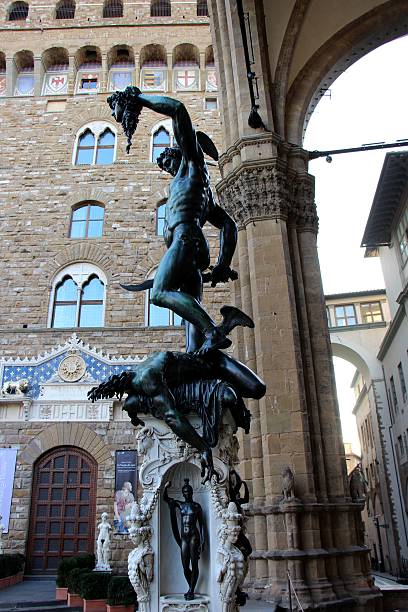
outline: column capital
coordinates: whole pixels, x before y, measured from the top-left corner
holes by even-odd
[[[317,232],[318,224],[314,200],[314,179],[308,173],[288,170],[286,162],[276,159],[262,164],[251,162],[241,165],[220,182],[217,186],[217,191],[222,207],[229,212],[240,228],[245,227],[248,223],[265,219],[281,219],[302,230]]]

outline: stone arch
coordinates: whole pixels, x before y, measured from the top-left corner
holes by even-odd
[[[48,277],[53,279],[60,270],[73,263],[78,262],[87,262],[100,267],[105,274],[109,284],[115,279],[114,268],[114,264],[112,260],[102,248],[85,241],[80,243],[74,244],[54,256],[46,268],[46,273]]]
[[[26,50],[21,50],[16,52],[14,56],[14,61],[17,71],[20,72],[21,70],[31,68],[33,71],[34,67],[34,55],[32,51]]]
[[[126,44],[117,44],[110,48],[107,54],[108,69],[110,69],[115,63],[123,61],[124,63],[127,58],[128,63],[135,65],[135,58],[134,51],[132,47]]]
[[[44,68],[47,72],[51,66],[59,64],[60,65],[66,65],[68,68],[69,60],[69,55],[67,49],[60,47],[53,47],[49,48],[42,53],[42,60]]]
[[[75,54],[75,64],[77,69],[83,65],[89,63],[93,63],[97,64],[102,65],[102,57],[100,47],[93,45],[85,45],[77,50]]]
[[[28,464],[33,465],[38,458],[47,451],[58,446],[74,446],[82,449],[86,451],[97,461],[98,465],[114,462],[110,448],[103,440],[103,439],[90,428],[80,423],[64,423],[60,422],[49,426],[27,444],[21,452],[20,459]]]
[[[68,199],[67,200],[67,205],[71,208],[77,204],[84,201],[94,201],[103,204],[105,207],[113,201],[109,194],[107,194],[100,189],[89,187],[83,189],[79,190],[75,190],[71,191]]]
[[[285,123],[285,139],[294,144],[301,144],[308,120],[322,95],[321,90],[327,89],[348,67],[368,53],[383,44],[408,33],[408,6],[406,0],[394,0],[390,2],[386,2],[362,15],[341,29],[318,49],[306,63],[297,75],[287,94],[286,100]]]
[[[383,378],[380,364],[374,356],[367,350],[356,342],[354,342],[345,338],[339,334],[331,334],[331,343],[333,355],[334,356],[344,359],[354,365],[362,375],[368,386],[373,379],[381,379]]]
[[[140,51],[140,67],[142,68],[147,62],[160,64],[167,65],[167,54],[166,50],[164,46],[160,44],[148,44],[143,47]]]
[[[76,134],[81,127],[91,122],[100,120],[108,123],[112,126],[112,130],[117,134],[117,129],[112,119],[111,111],[106,103],[105,105],[98,107],[94,109],[85,111],[79,114],[71,123],[70,131]]]
[[[200,56],[198,47],[196,45],[189,43],[181,43],[176,46],[173,50],[173,66],[176,66],[178,64],[190,63],[194,63],[199,67]]]

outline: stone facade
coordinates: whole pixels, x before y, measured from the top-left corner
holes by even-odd
[[[55,20],[55,6],[32,0],[26,21],[7,22],[5,4],[0,11],[0,72],[6,77],[6,87],[0,96],[0,117],[3,140],[0,169],[2,221],[0,250],[4,273],[0,281],[0,373],[2,382],[17,380],[22,370],[9,364],[23,364],[25,374],[30,380],[31,390],[25,398],[6,394],[0,399],[1,447],[15,447],[18,451],[8,535],[3,536],[6,551],[26,552],[35,461],[53,448],[78,446],[97,461],[95,520],[106,510],[112,518],[116,450],[136,449],[135,430],[114,401],[92,412],[85,392],[121,364],[126,367],[155,350],[176,349],[184,347],[184,329],[179,326],[149,327],[147,323],[148,293],[128,293],[118,283],[141,282],[152,275],[164,251],[163,238],[156,233],[156,207],[166,199],[169,179],[152,161],[152,140],[156,127],[167,118],[147,110],[142,113],[130,154],[125,153],[126,140],[119,125],[112,120],[107,102],[113,59],[117,49],[125,49],[134,66],[130,67],[132,83],[142,85],[142,68],[155,62],[154,45],[165,55],[165,85],[152,93],[167,93],[185,102],[195,126],[207,133],[221,150],[221,131],[215,84],[207,85],[208,71],[214,71],[208,17],[198,17],[196,2],[173,2],[171,17],[150,17],[150,2],[124,3],[124,17],[113,19],[102,18],[102,4],[76,3],[75,19]],[[52,328],[52,311],[56,276],[68,266],[85,263],[97,268],[105,278],[104,327]],[[100,165],[75,165],[78,136],[92,122],[102,122],[116,137],[114,163]],[[67,342],[75,330],[81,356],[98,360],[109,369],[90,374],[89,365],[82,382],[64,382],[55,366],[73,348]],[[70,238],[71,215],[77,204],[93,202],[104,208],[103,234],[97,238]],[[78,94],[78,81],[85,54],[96,49],[98,90]],[[41,95],[50,64],[61,64],[68,77],[65,92]],[[34,95],[13,95],[23,59],[33,56]],[[175,69],[182,63],[190,70],[186,47],[195,54],[196,85],[184,91],[176,84]],[[130,543],[125,536],[112,536],[112,567],[124,570]],[[216,319],[221,305],[230,301],[227,287],[204,293],[204,302]],[[214,262],[218,252],[218,230],[208,228],[207,234]],[[215,163],[209,168],[214,183],[220,178]],[[33,395],[36,383],[46,399]],[[42,369],[34,385],[35,364]]]

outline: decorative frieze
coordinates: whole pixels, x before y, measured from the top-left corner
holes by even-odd
[[[68,401],[64,402],[38,402],[34,401],[28,409],[28,421],[109,421],[110,419],[112,402],[100,402],[93,404],[89,402],[77,402],[73,403]]]

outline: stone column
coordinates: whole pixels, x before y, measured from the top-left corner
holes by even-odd
[[[74,55],[69,55],[69,67],[68,78],[67,95],[70,96],[74,95],[76,82],[77,67],[75,62],[75,58]]]
[[[206,80],[205,59],[205,52],[200,52],[199,66],[200,82],[200,89],[201,91],[205,91],[206,85]]]
[[[174,91],[173,78],[173,57],[172,52],[168,52],[167,55],[167,91],[170,92]]]
[[[44,67],[41,56],[35,56],[34,59],[34,96],[40,96],[42,88],[44,73],[45,72]]]
[[[6,57],[6,96],[11,98],[14,94],[14,89],[15,85],[16,73],[17,73],[15,63],[13,57]]]
[[[101,74],[101,81],[99,91],[100,93],[104,93],[108,91],[108,81],[109,75],[108,62],[107,55],[103,53],[101,61],[102,65]]]
[[[254,516],[254,557],[256,566],[252,569],[248,586],[252,592],[285,601],[287,596],[287,568],[291,569],[292,578],[302,603],[307,610],[312,601],[331,602],[346,599],[351,606],[353,598],[375,596],[367,569],[367,554],[359,539],[359,526],[349,497],[324,300],[316,247],[317,224],[313,178],[307,174],[307,160],[304,151],[279,143],[275,135],[265,134],[242,140],[220,159],[224,179],[217,185],[220,203],[236,220],[240,228],[237,255],[240,278],[240,293],[234,292],[235,300],[256,322],[255,330],[244,330],[244,337],[237,340],[240,358],[257,371],[267,384],[267,395],[258,403],[252,402],[251,454],[252,500],[250,513]],[[288,465],[296,477],[296,509],[282,503],[282,472]],[[243,458],[247,470],[246,449],[244,445]],[[261,163],[257,162],[260,150],[263,154]]]
[[[140,87],[140,53],[136,51],[135,56],[135,61],[134,80],[134,84],[138,87]]]

